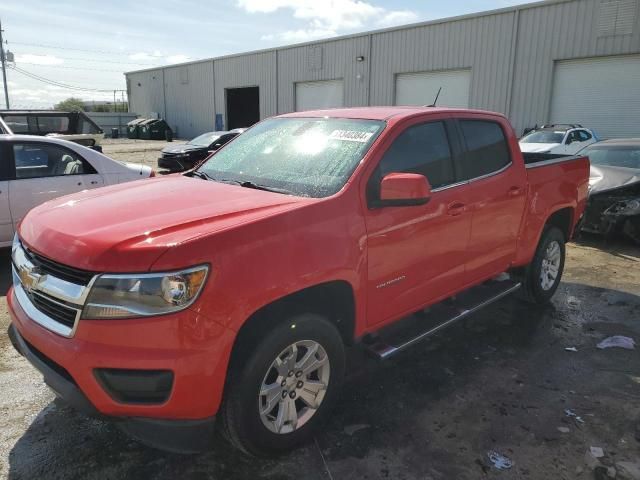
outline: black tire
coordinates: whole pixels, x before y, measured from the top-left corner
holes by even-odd
[[[311,312],[292,316],[272,329],[250,352],[248,358],[242,360],[230,371],[226,394],[220,413],[223,435],[236,447],[250,455],[264,456],[290,450],[310,440],[318,428],[327,419],[340,391],[344,375],[345,354],[343,341],[335,326],[323,316]],[[301,427],[289,433],[274,433],[265,426],[259,412],[259,392],[266,375],[275,359],[291,345],[303,341],[315,341],[324,349],[329,361],[329,378],[327,387],[320,405],[315,412]]]
[[[564,268],[566,251],[565,246],[566,239],[563,233],[558,227],[548,226],[544,230],[532,261],[525,269],[521,293],[521,297],[525,300],[531,303],[542,304],[548,303],[559,286]],[[541,275],[547,250],[553,242],[556,242],[560,250],[559,266],[557,275],[553,283],[550,287],[544,288],[542,284]]]

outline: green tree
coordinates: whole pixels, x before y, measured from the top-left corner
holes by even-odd
[[[77,98],[73,97],[68,98],[54,105],[54,110],[67,111],[80,111],[84,110],[84,103],[82,99]]]

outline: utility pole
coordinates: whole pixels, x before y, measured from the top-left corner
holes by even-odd
[[[4,43],[2,35],[3,30],[2,29],[1,20],[0,22],[0,60],[2,68],[3,79],[4,85],[4,91],[5,97],[6,109],[10,109],[7,80],[6,73],[6,58],[5,54]]]

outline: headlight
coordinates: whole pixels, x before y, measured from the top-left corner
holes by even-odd
[[[21,245],[20,242],[19,238],[17,233],[15,233],[13,239],[11,251],[13,256],[14,251]]]
[[[203,265],[176,272],[124,275],[108,274],[99,276],[95,281],[90,292],[82,315],[83,319],[110,319],[144,317],[172,313],[185,309],[195,301],[202,289],[207,277],[209,266]]]
[[[633,215],[640,214],[640,199],[633,199],[627,200],[620,201],[616,203],[607,209],[603,213],[606,215]]]

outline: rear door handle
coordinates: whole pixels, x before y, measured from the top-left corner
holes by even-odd
[[[514,186],[512,186],[508,191],[508,195],[511,196],[518,196],[521,192],[522,191],[520,187]]]
[[[455,216],[461,215],[466,209],[466,205],[463,203],[459,202],[456,202],[449,204],[447,212],[448,215]]]

